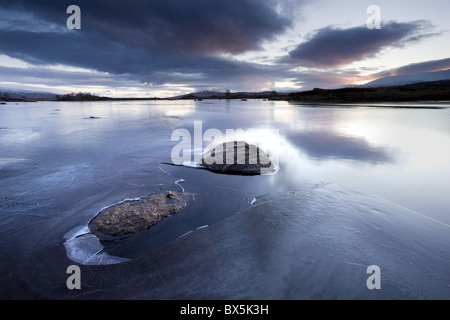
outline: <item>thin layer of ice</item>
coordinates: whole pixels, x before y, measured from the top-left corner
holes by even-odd
[[[64,244],[68,258],[83,265],[104,265],[121,263],[130,260],[128,259],[119,257],[111,256],[104,252],[103,251],[103,247],[97,237],[89,232],[89,228],[86,226],[78,226],[69,231],[64,237],[66,240]]]
[[[106,206],[100,209],[99,212],[100,212],[107,209],[115,206],[118,205],[122,204],[126,202],[134,201],[138,201],[143,197],[137,197],[135,198],[127,198],[118,202],[115,203],[111,205]]]
[[[448,244],[450,240],[450,230],[447,225],[373,195],[355,192],[334,184],[308,185],[296,191],[260,196],[255,204],[223,220],[210,224],[207,236],[199,232],[191,232],[183,235],[182,241],[170,243],[159,254],[158,259],[165,269],[165,280],[176,276],[177,281],[164,281],[164,290],[171,291],[166,297],[186,297],[185,292],[177,291],[181,280],[193,292],[189,298],[214,297],[239,299],[448,299],[450,293],[448,268],[450,256]],[[367,270],[372,264],[381,268],[381,290],[370,290],[366,284],[369,277]],[[170,265],[168,257],[189,254],[189,259],[183,260],[183,270],[189,270],[188,275],[180,280],[178,263]]]
[[[189,231],[183,234],[176,239],[178,239],[182,238],[192,233],[193,233],[192,229],[191,231]]]
[[[86,226],[79,226],[72,229],[64,235],[63,239],[69,240],[73,239],[77,237],[85,234],[90,233],[89,228]]]
[[[205,167],[200,164],[193,161],[184,161],[180,164],[187,167],[198,168],[203,168]]]
[[[186,181],[184,179],[180,179],[176,181],[175,180],[175,184],[181,188],[183,193],[184,191],[185,193],[185,189],[179,184]]]

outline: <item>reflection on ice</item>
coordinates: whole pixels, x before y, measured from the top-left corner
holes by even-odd
[[[325,131],[306,131],[292,134],[288,137],[292,141],[312,158],[319,159],[331,159],[335,158],[340,159],[348,159],[372,163],[376,163],[393,162],[393,157],[387,149],[370,145],[364,138],[340,135],[336,133]]]

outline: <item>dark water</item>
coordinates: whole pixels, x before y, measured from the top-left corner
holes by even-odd
[[[105,298],[194,299],[450,299],[450,294],[450,201],[448,197],[450,170],[450,111],[447,104],[413,106],[409,108],[392,108],[317,106],[296,106],[283,102],[226,100],[195,102],[29,103],[3,105],[0,109],[0,298],[101,299]],[[195,121],[201,121],[202,133],[214,128],[225,134],[227,129],[245,129],[239,137],[268,146],[280,169],[276,174],[252,177],[220,175],[196,168],[167,166],[162,162],[171,162],[171,152],[178,142],[170,139],[175,129],[186,129],[194,136]],[[100,243],[87,231],[75,238],[74,232],[82,230],[101,209],[124,200],[182,188],[191,195],[187,208],[146,231],[117,240]],[[81,267],[81,290],[68,290],[66,267],[75,264]],[[381,271],[381,290],[368,290],[367,266],[378,265]],[[193,155],[200,152],[193,145]]]

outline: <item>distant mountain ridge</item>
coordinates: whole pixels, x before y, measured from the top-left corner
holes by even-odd
[[[244,100],[251,99],[284,100],[289,100],[309,102],[354,102],[377,101],[413,101],[450,100],[450,69],[436,72],[426,72],[388,77],[379,79],[362,86],[351,86],[335,89],[323,89],[317,88],[313,90],[287,93],[274,91],[252,92],[237,92],[203,91],[181,95],[169,98],[117,98],[101,97],[88,93],[84,93],[60,95],[48,92],[6,89],[0,88],[0,102],[25,101],[37,101],[41,100],[54,101],[88,101],[111,100],[192,100],[215,99],[240,99]]]
[[[56,98],[57,94],[52,93],[48,92],[36,91],[23,90],[9,89],[0,88],[0,101],[25,101],[48,100],[52,100]]]
[[[367,88],[371,88],[393,86],[398,86],[402,85],[418,83],[423,82],[429,82],[446,80],[450,80],[450,69],[441,71],[433,72],[423,72],[411,74],[407,74],[387,77],[378,79],[368,83],[361,87]]]
[[[197,92],[176,96],[169,99],[183,100],[198,99],[263,99],[265,98],[269,99],[286,97],[288,93],[279,93],[276,91],[251,92],[232,92],[226,91],[228,92],[212,91],[200,91],[202,92]]]
[[[338,89],[323,89],[317,88],[313,90],[294,93],[289,94],[289,100],[310,103],[314,102],[321,103],[348,103],[371,102],[403,102],[426,101],[450,101],[450,80],[442,80],[438,81],[421,82],[410,84],[394,86],[367,87],[350,87]]]

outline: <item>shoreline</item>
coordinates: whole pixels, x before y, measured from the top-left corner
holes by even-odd
[[[329,107],[327,108],[340,107],[361,107],[376,108],[417,109],[445,109],[450,107],[450,103],[450,99],[436,100],[384,100],[368,101],[364,100],[358,101],[350,101],[332,100],[328,101],[308,100],[278,99],[263,99],[266,101],[283,101],[288,102],[293,105],[306,106]],[[55,102],[103,102],[107,101],[111,102],[120,101],[188,101],[190,100],[197,101],[197,99],[178,99],[160,98],[156,99],[150,98],[112,98],[105,100],[95,100],[73,101],[64,101],[49,99],[27,100],[1,101],[0,105],[16,105],[19,103]],[[215,97],[213,98],[204,98],[201,100],[242,100],[240,99],[224,99]],[[248,98],[248,101],[252,100],[261,101],[261,98]],[[434,104],[437,106],[426,105],[428,106],[420,106],[420,104]],[[449,106],[442,106],[439,104],[448,104]],[[401,106],[400,104],[405,104],[405,106]],[[412,106],[411,104],[416,104]]]
[[[316,103],[340,104],[359,103],[398,103],[450,101],[450,80],[440,80],[442,81],[423,82],[403,85],[382,87],[349,87],[337,89],[326,89],[316,88],[312,90],[286,93],[287,92],[280,93],[275,91],[265,92],[237,92],[233,93],[211,92],[206,92],[210,95],[192,93],[176,97],[163,98],[153,97],[120,98],[104,97],[98,96],[88,93],[84,93],[60,95],[55,95],[55,98],[38,98],[34,99],[22,98],[14,98],[4,95],[0,95],[0,103],[4,104],[8,102],[66,101],[86,102],[97,101],[167,101],[190,100],[198,101],[207,100],[239,100],[243,101],[252,100],[285,101],[298,102],[311,104]]]

